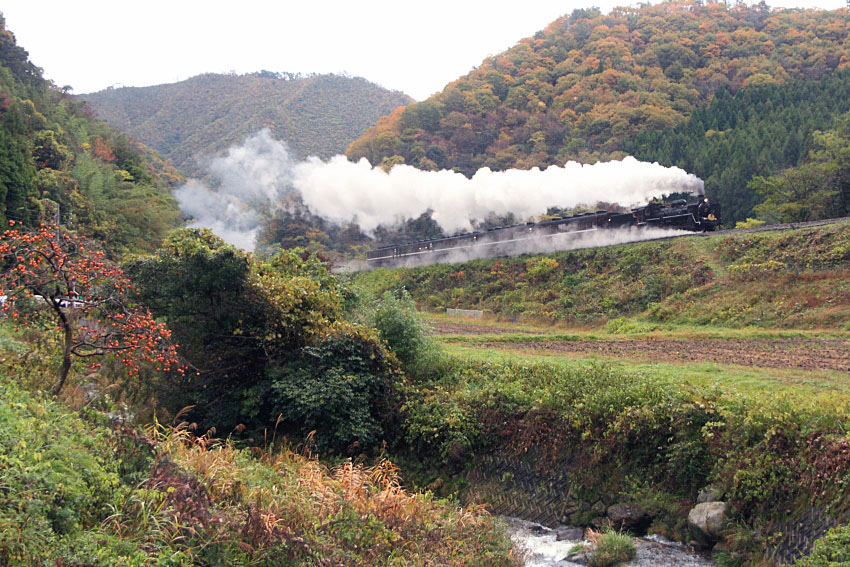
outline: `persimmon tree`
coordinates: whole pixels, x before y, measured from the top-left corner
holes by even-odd
[[[33,324],[43,321],[53,322],[61,335],[62,360],[52,392],[58,394],[66,382],[74,358],[89,359],[89,367],[99,367],[101,357],[112,355],[124,364],[130,377],[136,379],[143,364],[150,364],[160,370],[175,369],[182,372],[175,345],[170,343],[170,332],[164,325],[155,321],[149,311],[137,303],[134,287],[123,271],[108,261],[103,252],[92,247],[86,239],[57,226],[44,225],[34,230],[16,229],[13,220],[0,239],[0,255],[2,259],[0,282],[5,294],[2,310],[17,324]]]

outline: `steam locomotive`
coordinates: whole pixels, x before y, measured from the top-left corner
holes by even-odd
[[[720,204],[708,204],[707,199],[689,203],[684,198],[666,203],[651,203],[635,208],[629,213],[601,211],[551,219],[539,222],[491,228],[486,231],[467,233],[449,237],[385,246],[367,252],[367,262],[370,267],[389,267],[440,262],[450,258],[453,254],[475,252],[469,256],[504,256],[531,239],[551,238],[557,235],[575,234],[577,238],[592,231],[634,227],[653,227],[686,230],[695,232],[715,230],[722,222]]]

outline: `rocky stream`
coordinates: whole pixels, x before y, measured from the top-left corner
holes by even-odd
[[[575,528],[561,528],[551,529],[536,523],[514,518],[506,517],[512,539],[518,549],[525,553],[525,567],[567,567],[587,565],[587,556],[582,553],[571,553],[577,544],[582,543],[582,530]],[[636,551],[636,558],[624,565],[624,567],[713,567],[714,563],[705,556],[692,551],[686,546],[654,536],[635,539]]]

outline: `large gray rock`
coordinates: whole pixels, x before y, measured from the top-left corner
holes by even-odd
[[[647,511],[635,505],[622,503],[617,503],[608,507],[606,513],[614,529],[628,531],[636,535],[644,535],[651,524],[652,518]]]
[[[556,541],[581,541],[584,536],[584,529],[580,527],[563,526],[556,529]]]
[[[722,538],[724,532],[729,522],[728,509],[728,503],[716,501],[714,502],[706,502],[697,504],[689,513],[688,518],[688,524],[692,535],[699,544],[705,547],[709,547]]]

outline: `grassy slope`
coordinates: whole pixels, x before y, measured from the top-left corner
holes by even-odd
[[[49,357],[0,327],[0,565],[33,566],[46,564],[133,567],[336,565],[490,565],[515,566],[511,544],[504,529],[481,509],[463,509],[428,495],[409,493],[400,487],[396,468],[386,460],[368,468],[347,462],[333,469],[308,454],[286,450],[240,449],[231,444],[189,434],[185,429],[151,428],[146,436],[123,426],[108,425],[105,410],[114,409],[99,398],[77,413],[64,402],[32,390],[49,382]]]
[[[471,360],[501,362],[513,362],[521,364],[549,364],[562,369],[601,362],[605,362],[622,372],[635,372],[648,376],[698,387],[721,387],[724,391],[757,394],[783,391],[797,395],[844,394],[850,384],[850,379],[845,372],[827,370],[811,371],[791,369],[757,368],[733,364],[723,364],[707,362],[675,363],[634,361],[593,356],[588,357],[564,355],[554,355],[527,349],[519,351],[510,348],[510,343],[506,343],[504,347],[483,349],[472,345],[447,345],[447,352],[460,358]]]
[[[844,222],[826,226],[773,233],[698,236],[556,253],[551,255],[475,261],[456,265],[438,265],[396,270],[380,269],[355,275],[356,282],[377,292],[405,286],[423,310],[440,312],[448,307],[482,309],[500,318],[563,323],[570,326],[596,326],[615,318],[628,317],[657,324],[734,327],[848,329],[850,322],[850,273],[846,268],[850,259],[850,223]]]

